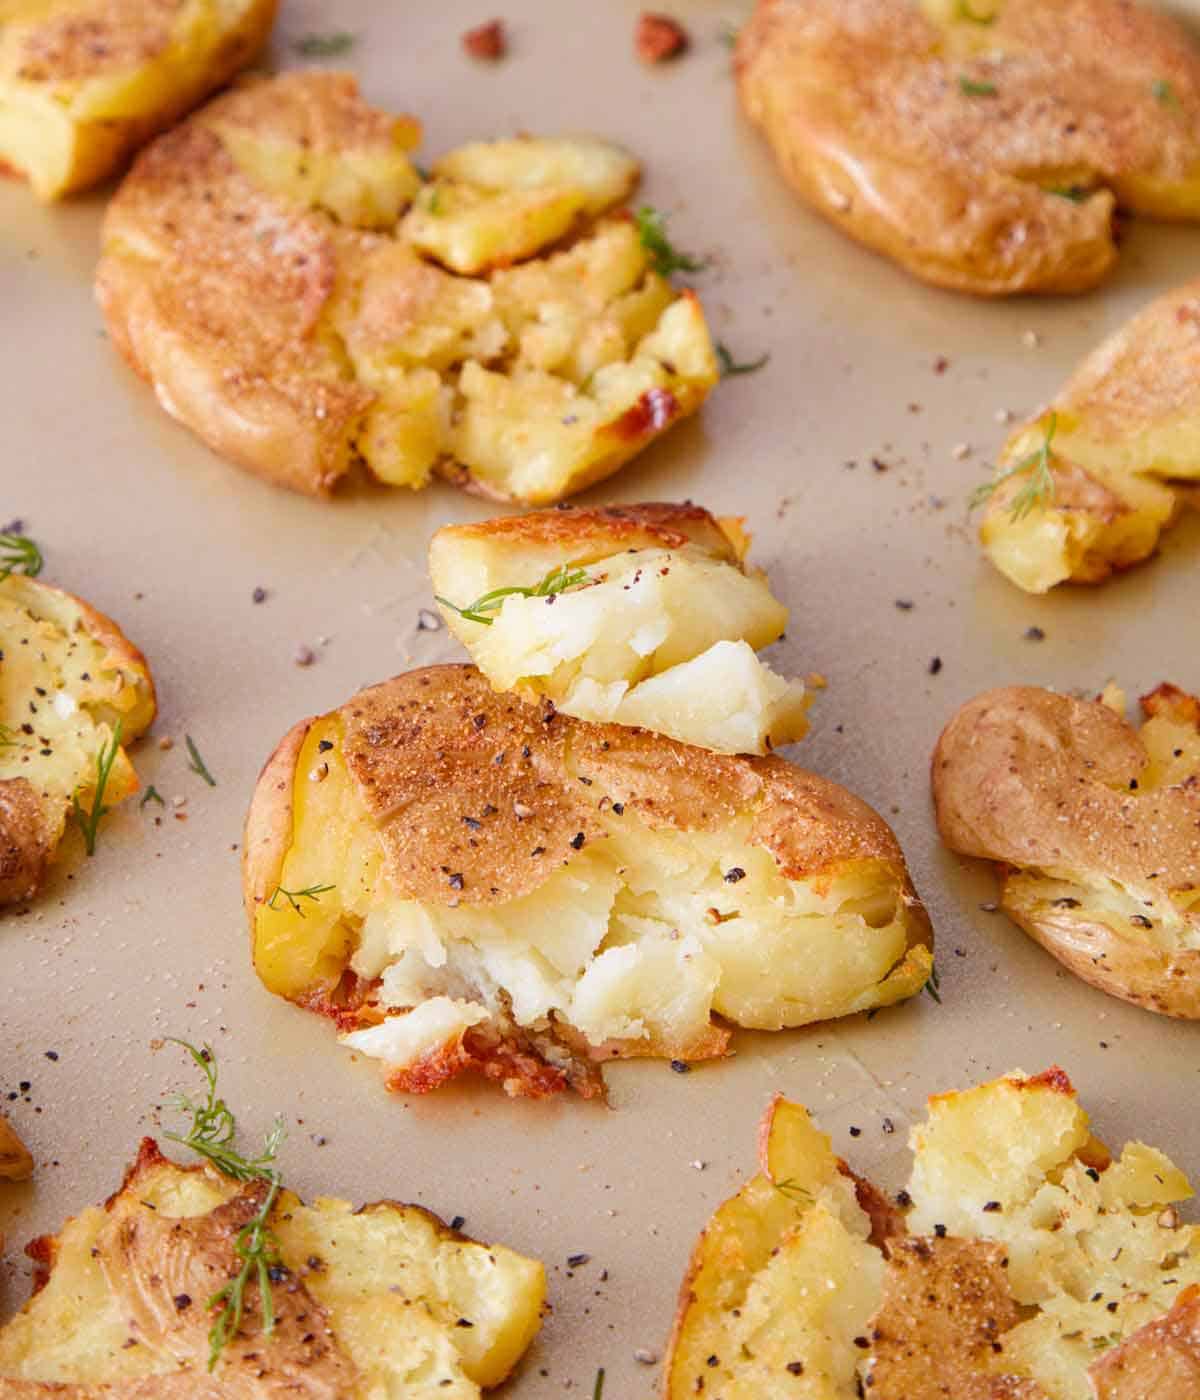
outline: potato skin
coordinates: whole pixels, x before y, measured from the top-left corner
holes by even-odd
[[[1164,15],[1116,0],[1077,0],[1048,6],[1043,0],[1008,0],[986,28],[961,18],[939,25],[908,0],[761,0],[739,39],[735,62],[742,109],[763,130],[790,185],[846,233],[935,285],[989,297],[1024,292],[1078,293],[1102,282],[1116,261],[1110,220],[1115,203],[1154,215],[1197,217],[1195,181],[1200,148],[1195,124],[1154,97],[1154,82],[1166,82],[1190,113],[1200,86],[1200,59],[1183,29]],[[1054,194],[1051,187],[1077,183],[1099,191],[1078,202]],[[996,64],[986,51],[1008,47],[1009,58]],[[959,86],[963,77],[984,87],[974,96]]]
[[[1159,895],[1200,886],[1200,788],[1194,780],[1138,794],[1138,780],[1149,760],[1136,730],[1100,701],[1082,701],[1034,687],[1008,687],[978,696],[959,711],[939,738],[932,762],[932,788],[939,830],[946,845],[959,853],[993,860],[1012,870],[1054,870],[1086,881],[1089,876],[1108,877],[1135,891],[1148,889]],[[1083,980],[1115,996],[1160,1013],[1188,1019],[1200,1019],[1200,950],[1168,949],[1089,915],[1081,900],[1056,904],[1038,899],[1029,884],[1010,877],[1004,886],[1003,907],[1020,926]],[[1172,687],[1162,687],[1147,699],[1146,710],[1174,703]]]

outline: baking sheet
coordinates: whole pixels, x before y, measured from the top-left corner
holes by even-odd
[[[646,162],[645,197],[670,213],[672,238],[713,265],[696,279],[716,334],[740,358],[772,355],[762,372],[726,381],[705,410],[584,500],[695,499],[718,513],[743,513],[792,621],[775,664],[829,678],[798,760],[859,792],[892,820],[936,925],[943,997],[796,1033],[737,1035],[735,1058],[681,1075],[654,1061],[609,1068],[611,1104],[513,1102],[483,1085],[454,1085],[424,1099],[388,1097],[374,1064],[354,1061],[322,1023],[267,994],[251,974],[238,888],[240,824],[259,766],[290,724],[400,670],[457,656],[445,633],[418,632],[417,610],[432,603],[422,560],[432,529],[489,512],[446,485],[415,495],[359,487],[327,506],[271,489],[228,467],[165,416],[107,345],[90,287],[103,194],[43,210],[15,183],[0,184],[0,387],[4,432],[0,517],[20,517],[46,550],[45,575],[111,613],[150,658],[162,700],[156,736],[134,753],[139,772],[167,797],[167,811],[127,804],[106,822],[95,860],[73,852],[33,907],[0,920],[0,1094],[40,1165],[33,1183],[0,1192],[0,1315],[17,1308],[28,1292],[22,1242],[111,1191],[167,1089],[192,1085],[180,1051],[153,1047],[165,1035],[211,1040],[242,1129],[255,1134],[281,1111],[293,1126],[281,1160],[298,1192],[409,1199],[547,1261],[553,1314],[509,1392],[528,1400],[590,1391],[603,1366],[607,1400],[650,1395],[659,1379],[633,1352],[662,1353],[683,1265],[707,1214],[752,1168],[756,1117],[776,1089],[804,1101],[859,1169],[896,1184],[905,1170],[904,1134],[927,1094],[1015,1067],[1066,1066],[1104,1137],[1144,1136],[1200,1172],[1200,1118],[1191,1112],[1200,1068],[1196,1027],[1152,1017],[1083,986],[996,912],[994,877],[937,846],[926,771],[935,736],[957,705],[982,689],[1011,681],[1096,689],[1111,677],[1138,694],[1163,679],[1200,689],[1195,617],[1200,516],[1184,518],[1155,561],[1101,590],[1025,597],[980,560],[963,504],[1005,435],[998,412],[1024,413],[1049,396],[1079,356],[1142,303],[1200,268],[1200,231],[1133,223],[1112,285],[1084,299],[979,303],[922,287],[799,208],[736,108],[721,25],[744,18],[746,4],[677,4],[695,47],[681,62],[647,71],[632,56],[635,3],[509,0],[510,57],[490,67],[466,59],[458,36],[490,15],[466,0],[386,5],[288,0],[271,59],[290,67],[297,35],[343,28],[359,37],[346,59],[372,101],[422,117],[428,156],[466,139],[517,132],[593,131],[623,141]],[[186,768],[183,735],[192,735],[219,784],[211,790]],[[302,645],[318,653],[307,669],[292,659]]]

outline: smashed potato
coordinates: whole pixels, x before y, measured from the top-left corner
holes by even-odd
[[[1191,1400],[1200,1367],[1200,1228],[1183,1224],[1174,1206],[1193,1194],[1184,1175],[1160,1151],[1135,1141],[1116,1158],[1092,1135],[1068,1077],[1056,1068],[1031,1078],[1017,1072],[974,1088],[932,1097],[927,1121],[911,1133],[913,1164],[904,1217],[839,1160],[800,1106],[776,1098],[763,1122],[759,1174],[715,1213],[695,1248],[681,1292],[665,1373],[666,1400],[689,1400],[700,1392],[737,1400],[770,1395],[852,1400],[864,1394],[887,1400],[1146,1400]]]
[[[986,554],[1000,571],[1025,591],[1042,594],[1061,582],[1097,583],[1152,556],[1166,530],[1189,500],[1200,503],[1200,281],[1193,281],[1151,303],[1086,358],[1049,407],[1013,435],[1002,452],[979,535]]]
[[[852,0],[762,0],[741,32],[735,60],[742,107],[771,143],[784,176],[801,196],[846,233],[934,285],[982,295],[1082,291],[1103,281],[1115,262],[1114,207],[1169,220],[1200,218],[1200,51],[1180,24],[1149,6],[1115,0]]]
[[[33,1172],[33,1160],[27,1148],[4,1115],[0,1113],[0,1180],[19,1181],[27,1179]]]
[[[721,522],[691,504],[561,510],[441,528],[430,542],[431,579],[446,623],[496,690],[515,692],[531,702],[548,697],[558,709],[582,719],[636,725],[716,752],[762,754],[805,735],[809,698],[802,683],[785,681],[756,657],[755,651],[781,638],[788,612],[771,594],[763,572],[745,567],[748,540],[737,521]]]
[[[657,275],[630,219],[600,217],[631,192],[640,168],[624,151],[593,138],[476,142],[444,156],[425,180],[410,160],[421,127],[368,106],[348,75],[308,72],[248,84],[212,103],[143,152],[107,211],[96,289],[115,343],[130,364],[152,383],[162,405],[222,455],[278,484],[323,497],[359,462],[386,485],[420,487],[436,472],[495,499],[549,504],[604,478],[704,401],[719,375],[700,302]]]
[[[587,1096],[603,1091],[597,1064],[615,1057],[648,1055],[695,1059],[723,1054],[731,1034],[723,1023],[777,1030],[896,1002],[919,991],[931,972],[930,929],[893,835],[881,818],[851,793],[778,759],[720,756],[625,726],[592,724],[494,692],[474,667],[446,666],[418,670],[362,692],[336,711],[294,727],[264,769],[247,820],[243,878],[256,970],[269,989],[335,1019],[346,1046],[387,1064],[391,1088],[422,1092],[468,1069],[500,1081],[511,1094],[542,1095],[570,1086]]]
[[[331,1397],[360,1400],[386,1395],[472,1400],[507,1378],[539,1329],[545,1294],[543,1265],[497,1245],[483,1245],[461,1235],[420,1207],[383,1201],[358,1209],[328,1197],[309,1205],[283,1190],[267,1217],[281,1263],[270,1270],[274,1328],[267,1336],[257,1283],[246,1291],[242,1323],[209,1372],[211,1312],[206,1303],[238,1270],[238,1231],[261,1209],[268,1186],[262,1181],[239,1182],[207,1165],[185,1168],[172,1163],[148,1137],[115,1196],[67,1221],[57,1236],[35,1240],[28,1250],[39,1268],[34,1297],[0,1332],[0,1396],[7,1400],[46,1395],[149,1397]]]
[[[943,732],[933,757],[933,793],[941,838],[956,852],[993,860],[1004,868],[1001,904],[1010,917],[1080,978],[1115,996],[1164,1015],[1200,1019],[1200,700],[1163,684],[1140,701],[1145,721],[1139,732],[1124,719],[1125,696],[1113,687],[1099,701],[1084,701],[1033,687],[1009,687],[986,693],[965,704]]]
[[[111,620],[69,594],[19,573],[0,579],[0,905],[25,900],[36,892],[61,840],[76,797],[86,811],[94,807],[101,758],[113,753],[102,794],[103,806],[111,808],[138,789],[138,780],[124,746],[144,733],[155,716],[155,691],[145,659]]]
[[[0,162],[26,178],[39,198],[50,200],[101,181],[152,136],[167,127],[253,61],[267,41],[276,13],[276,0],[40,0],[4,0],[0,7]]]

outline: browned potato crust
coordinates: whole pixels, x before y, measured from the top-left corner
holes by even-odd
[[[1200,908],[1200,786],[1186,745],[1200,743],[1196,699],[1165,685],[1142,701],[1148,724],[1141,735],[1105,702],[1080,700],[1033,687],[1011,687],[989,692],[965,704],[943,732],[933,756],[932,783],[939,831],[950,849],[997,862],[1007,871],[1001,903],[1011,917],[1077,975],[1106,992],[1163,1014],[1200,1019]],[[1146,750],[1151,723],[1166,738],[1168,767]]]
[[[936,285],[982,295],[1082,291],[1104,280],[1117,256],[1111,228],[1114,205],[1158,217],[1192,219],[1200,215],[1200,55],[1181,25],[1150,7],[1115,0],[856,0],[761,0],[738,42],[736,64],[742,108],[764,131],[789,182],[804,199],[853,237]]]
[[[49,6],[42,0],[7,0],[3,8],[4,42],[0,52],[0,171],[7,165],[28,179],[38,197],[50,200],[96,183],[120,166],[132,152],[170,125],[252,62],[267,42],[277,10],[277,0],[132,0],[64,0]]]
[[[155,687],[145,658],[111,619],[75,596],[22,574],[0,579],[0,906],[34,896],[62,839],[75,792],[89,808],[95,784],[97,755],[121,720],[121,739],[102,798],[110,808],[137,789],[137,779],[124,747],[140,737],[152,723],[156,710]]]
[[[703,315],[694,293],[678,294],[654,272],[628,220],[599,218],[626,198],[639,174],[629,154],[592,138],[476,143],[445,156],[426,180],[408,158],[422,136],[419,123],[369,106],[349,74],[307,71],[241,84],[143,151],[107,210],[95,289],[117,350],[153,386],[161,404],[225,458],[281,486],[324,497],[359,463],[386,485],[421,487],[437,472],[488,497],[548,505],[605,477],[701,403],[719,376]]]
[[[1148,1323],[1132,1336],[1105,1354],[1090,1370],[1097,1400],[1142,1400],[1145,1396],[1158,1400],[1189,1400],[1200,1392],[1200,1285],[1191,1285],[1181,1293],[1169,1313]]]
[[[698,870],[719,860],[709,916],[701,920],[705,937],[716,937],[731,908],[743,908],[765,949],[790,945],[754,901],[774,895],[812,901],[812,927],[823,929],[826,971],[835,982],[809,1010],[798,993],[803,967],[760,968],[750,942],[734,961],[686,1014],[642,1011],[647,1031],[599,1032],[594,1026],[625,1023],[598,1010],[586,1037],[561,1007],[550,1015],[506,1013],[504,990],[482,1025],[396,1069],[393,1087],[420,1091],[470,1067],[503,1080],[511,1092],[548,1093],[570,1082],[583,1093],[600,1091],[593,1063],[619,1055],[661,1054],[697,1058],[724,1052],[729,1032],[709,1019],[709,997],[730,1021],[776,1028],[915,993],[929,974],[929,927],[891,830],[877,814],[845,790],[776,758],[753,759],[708,753],[636,729],[592,724],[494,692],[472,666],[440,666],[410,673],[362,692],[332,714],[295,726],[262,773],[246,823],[244,889],[258,973],[271,989],[332,1016],[349,1032],[403,1021],[410,1011],[387,1022],[377,971],[363,969],[364,922],[373,914],[434,920],[458,961],[453,991],[435,991],[433,980],[414,1002],[449,1009],[447,997],[483,997],[474,961],[472,918],[512,919],[506,937],[516,959],[561,956],[561,951],[520,952],[544,905],[565,928],[581,895],[562,878],[599,886],[625,875],[605,864],[633,840],[629,861],[659,841],[708,844]],[[586,936],[595,942],[582,965],[591,971],[610,954],[597,951],[611,912]],[[864,945],[857,970],[838,970],[842,942]],[[870,902],[872,924],[836,910]],[[652,979],[687,978],[675,963],[659,966]],[[293,909],[287,892],[318,890]],[[622,935],[620,958],[641,946]],[[675,913],[684,932],[692,915],[682,908]],[[662,915],[638,905],[648,923]]]
[[[33,1160],[29,1152],[5,1116],[0,1113],[0,1180],[18,1181],[27,1179],[33,1172]]]
[[[56,1396],[77,1400],[262,1400],[296,1396],[316,1400],[361,1400],[388,1393],[420,1400],[473,1400],[506,1378],[539,1329],[545,1293],[544,1266],[499,1245],[483,1245],[459,1233],[419,1206],[379,1200],[354,1211],[347,1202],[323,1196],[309,1206],[283,1188],[268,1215],[276,1264],[269,1270],[274,1329],[266,1335],[259,1279],[246,1286],[240,1324],[211,1365],[212,1298],[240,1272],[243,1228],[259,1213],[270,1186],[265,1180],[236,1181],[207,1164],[183,1167],[162,1155],[153,1139],[145,1137],[118,1190],[100,1207],[89,1207],[65,1222],[58,1235],[39,1237],[26,1248],[35,1265],[34,1297],[0,1331],[0,1400]]]

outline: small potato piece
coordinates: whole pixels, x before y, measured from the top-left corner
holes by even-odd
[[[166,1159],[147,1137],[116,1195],[66,1222],[59,1235],[35,1240],[28,1250],[38,1266],[37,1292],[0,1333],[0,1398],[8,1400],[63,1393],[190,1400],[217,1395],[353,1400],[391,1393],[419,1400],[472,1400],[507,1377],[538,1331],[545,1294],[543,1265],[497,1245],[483,1245],[462,1236],[420,1207],[380,1201],[355,1211],[345,1202],[322,1197],[309,1207],[285,1189],[268,1216],[283,1268],[271,1274],[275,1330],[265,1337],[256,1280],[246,1291],[242,1325],[226,1345],[209,1380],[211,1314],[204,1304],[238,1269],[237,1232],[262,1206],[266,1182],[239,1183],[206,1165],[183,1168]]]
[[[34,1163],[28,1150],[4,1115],[0,1114],[0,1180],[13,1181],[22,1181],[32,1175]]]
[[[587,723],[495,692],[473,667],[445,666],[416,671],[360,693],[337,711],[294,727],[263,771],[247,821],[243,880],[256,970],[269,989],[335,1019],[348,1046],[389,1065],[391,1087],[419,1093],[470,1068],[500,1081],[510,1094],[601,1093],[597,1064],[620,1055],[695,1059],[724,1054],[731,1033],[712,1016],[743,1026],[777,1030],[893,1002],[915,994],[929,977],[931,933],[891,831],[872,810],[844,790],[773,757],[747,759],[714,754],[631,728]]]
[[[138,789],[138,780],[124,746],[143,734],[155,716],[155,692],[146,661],[113,621],[70,594],[16,572],[0,581],[0,905],[29,899],[39,888],[63,835],[75,795],[87,811],[95,800],[99,754],[111,744],[118,720],[122,735],[103,792],[103,804],[111,808]]]
[[[943,732],[933,757],[933,792],[941,838],[953,851],[997,861],[1005,870],[1001,904],[1012,918],[1078,976],[1111,994],[1164,1015],[1200,1019],[1200,705],[1185,693],[1164,685],[1142,700],[1146,721],[1139,733],[1123,719],[1124,698],[1115,696],[1115,710],[1102,701],[1086,702],[1032,687],[1010,687],[982,694],[962,708]]]
[[[418,123],[369,107],[348,74],[301,72],[241,85],[153,144],[135,164],[107,211],[96,288],[115,346],[152,385],[162,405],[228,459],[280,485],[324,497],[360,462],[386,485],[424,487],[435,472],[490,498],[549,505],[606,477],[700,404],[718,381],[716,357],[698,300],[657,276],[629,218],[598,220],[633,189],[640,167],[623,149],[590,137],[472,143],[444,156],[426,182],[408,157],[421,138]]]
[[[989,498],[979,536],[986,555],[999,570],[1026,592],[1044,593],[1061,582],[1097,583],[1150,557],[1200,481],[1200,281],[1195,280],[1151,303],[1084,360],[1047,410],[1013,434],[1000,457],[998,484]],[[1044,455],[1049,476],[1040,466]]]
[[[429,557],[432,582],[447,624],[497,691],[512,690],[531,702],[547,697],[562,711],[584,719],[639,726],[716,752],[762,754],[804,736],[809,699],[801,682],[787,682],[755,657],[754,651],[781,638],[788,611],[771,595],[764,574],[743,563],[748,538],[733,521],[728,535],[708,512],[689,504],[563,510],[442,528],[432,538]],[[484,598],[483,612],[469,605]]]
[[[6,0],[0,10],[0,168],[6,165],[27,178],[38,198],[48,201],[101,181],[158,131],[164,130],[253,61],[267,41],[277,10],[274,0],[70,0]]]
[[[1155,8],[1119,0],[969,0],[760,0],[738,40],[735,60],[742,107],[768,138],[785,177],[801,197],[845,232],[934,285],[982,295],[1085,291],[1108,276],[1117,257],[1111,221],[1115,206],[1156,217],[1193,220],[1200,216],[1200,52],[1182,26]]]
[[[699,1240],[683,1283],[664,1375],[663,1400],[688,1400],[706,1392],[733,1400],[797,1396],[815,1400],[1105,1400],[1192,1400],[1200,1370],[1200,1227],[1183,1224],[1173,1204],[1192,1195],[1187,1179],[1162,1152],[1134,1141],[1115,1158],[1091,1133],[1067,1074],[1055,1067],[1030,1078],[1019,1071],[978,1086],[930,1098],[928,1120],[909,1135],[915,1161],[904,1200],[911,1209],[905,1221],[839,1159],[799,1105],[775,1098],[760,1127],[760,1174],[717,1210]]]

